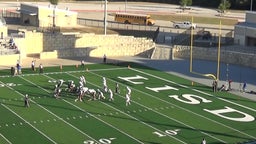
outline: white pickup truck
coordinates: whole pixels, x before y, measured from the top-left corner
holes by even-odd
[[[190,29],[194,29],[198,26],[197,25],[188,21],[183,21],[185,22],[175,22],[173,23],[173,27],[176,28]]]

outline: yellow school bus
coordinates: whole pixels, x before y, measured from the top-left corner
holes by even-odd
[[[151,19],[151,16],[149,15],[144,14],[140,14],[124,13],[116,13],[115,16],[115,21],[118,22],[128,24],[138,24],[149,25],[153,25],[155,24],[155,20]]]

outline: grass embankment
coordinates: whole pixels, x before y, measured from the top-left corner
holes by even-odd
[[[236,19],[225,18],[211,17],[205,17],[197,16],[193,16],[193,21],[194,23],[209,24],[219,24],[221,19],[221,23],[224,25],[233,25],[237,24],[238,20]],[[192,20],[192,16],[186,15],[157,15],[153,14],[151,15],[153,19],[159,20],[174,21],[190,21]]]

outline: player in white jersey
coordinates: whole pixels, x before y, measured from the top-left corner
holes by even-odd
[[[58,79],[58,83],[57,87],[59,87],[59,88],[63,85],[64,81],[65,80],[60,79],[59,81]]]
[[[129,96],[130,98],[131,96],[131,90],[127,85],[126,90],[127,88],[127,93]]]
[[[101,92],[99,88],[98,90],[97,88],[98,96],[99,101],[101,98],[105,99],[105,97],[103,93],[104,92]]]
[[[57,98],[61,98],[59,96],[61,92],[61,88],[59,87],[57,86],[59,85],[55,85],[54,93],[54,97]]]
[[[81,75],[80,80],[84,85],[86,85],[86,80],[84,76],[82,76]]]
[[[92,98],[88,100],[90,101],[91,100],[93,100],[91,99],[96,100],[96,96],[97,92],[93,89],[88,89],[87,94],[89,94],[91,97]]]
[[[105,77],[101,78],[103,79],[103,84],[106,83],[106,78]]]
[[[130,105],[131,104],[130,101],[130,97],[127,93],[126,96],[126,106]]]
[[[84,94],[87,92],[88,88],[87,87],[83,87],[82,90]]]
[[[82,87],[80,90],[77,100],[76,98],[75,101],[80,100],[78,101],[82,101],[83,97],[88,90],[88,88],[86,87]]]
[[[84,87],[84,85],[83,81],[79,81],[79,87]]]
[[[114,101],[113,94],[112,90],[110,89],[108,90],[109,94],[109,101]]]
[[[201,143],[202,144],[206,144],[207,143],[204,137]]]
[[[82,76],[80,76],[79,79],[81,81],[83,81],[84,77]]]
[[[108,89],[106,79],[107,78],[103,77],[103,89],[106,93]]]

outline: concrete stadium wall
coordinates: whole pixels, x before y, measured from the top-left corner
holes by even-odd
[[[105,54],[108,56],[132,56],[137,55],[143,52],[155,47],[155,43],[151,40],[144,38],[136,38],[132,36],[107,35],[84,34],[44,34],[43,40],[44,46],[44,51],[50,51],[57,50],[58,56],[63,58],[68,57],[75,57],[88,56],[101,57]]]
[[[0,26],[0,39],[2,39],[8,36],[7,31],[7,26]]]
[[[43,35],[44,34],[30,31],[28,31],[21,29],[23,30],[19,30],[24,33],[25,33],[25,37],[23,38],[14,38],[15,43],[20,51],[23,53],[28,54],[38,54],[43,51]]]
[[[151,39],[143,38],[136,38],[132,36],[107,35],[98,35],[90,33],[86,33],[82,34],[78,33],[41,33],[33,31],[27,31],[21,28],[19,33],[23,33],[25,37],[15,37],[14,40],[16,44],[23,55],[28,56],[39,56],[40,59],[61,58],[74,57],[87,57],[85,56],[101,57],[105,54],[108,56],[130,56],[139,55],[148,57],[148,53],[153,51],[151,50],[155,48],[155,43]]]
[[[56,50],[55,50],[51,52],[41,52],[39,56],[40,59],[47,59],[58,58],[58,54]]]
[[[9,65],[14,66],[15,66],[17,62],[20,58],[20,55],[18,54],[14,54],[12,55],[1,55],[0,58],[0,65],[3,66],[11,66]]]
[[[57,57],[60,58],[76,57],[87,57],[89,55],[90,49],[88,48],[72,48],[68,49],[62,49],[57,51]]]
[[[225,63],[236,64],[251,67],[256,68],[256,63],[254,63],[256,60],[256,56],[255,54],[251,54],[231,51],[225,51],[221,50],[220,55],[220,61]],[[193,58],[196,59],[209,60],[213,61],[217,61],[217,49],[209,48],[193,47]],[[185,46],[175,45],[172,50],[172,57],[173,59],[178,58],[183,58],[187,59],[190,58],[190,48],[189,46]]]
[[[143,52],[144,51],[154,48],[155,45],[153,41],[145,38],[136,38],[132,36],[107,35],[84,34],[58,34],[54,35],[50,34],[45,34],[44,37],[43,41],[44,45],[44,51],[51,51],[56,50],[60,53],[59,57],[68,57],[88,56],[101,57],[105,54],[109,56],[133,56]],[[66,51],[70,51],[69,49],[73,50],[71,52],[64,52]],[[89,49],[87,50],[82,50],[84,49]],[[78,50],[74,50],[75,49],[80,49]]]
[[[48,27],[53,26],[53,15],[55,19],[55,26],[62,27],[73,27],[77,25],[77,17],[78,13],[73,11],[69,11],[68,9],[63,9],[53,8],[55,7],[51,5],[49,6],[44,6],[35,4],[25,3],[21,3],[20,9],[21,13],[20,19],[22,24],[23,24],[27,23],[24,21],[30,21],[27,24],[39,27]]]
[[[55,24],[56,26],[65,27],[73,27],[77,25],[77,12],[70,11],[68,10],[64,10],[56,8],[55,13]],[[38,11],[38,16],[39,26],[42,27],[48,27],[52,25],[53,25],[53,9],[55,8],[50,8],[42,6],[39,6]]]

